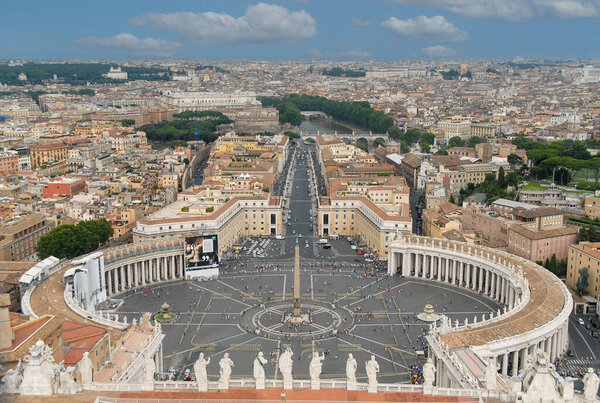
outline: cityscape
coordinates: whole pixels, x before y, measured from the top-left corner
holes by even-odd
[[[27,402],[40,396],[52,402],[73,401],[106,403],[192,401],[600,402],[600,49],[596,40],[600,4],[596,0],[424,1],[395,0],[315,1],[256,3],[235,0],[226,4],[184,1],[178,6],[128,2],[117,15],[93,5],[84,13],[68,1],[41,5],[29,16],[32,27],[0,51],[0,401]],[[9,7],[6,30],[23,31],[24,4]],[[68,26],[66,17],[84,22]],[[57,15],[51,24],[44,15]]]

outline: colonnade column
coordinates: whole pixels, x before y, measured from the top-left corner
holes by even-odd
[[[491,271],[487,270],[485,272],[485,292],[486,294],[489,293],[490,277],[490,272]]]
[[[122,264],[119,268],[120,274],[120,290],[123,291],[125,290],[126,283],[125,278],[125,268]]]
[[[506,353],[503,355],[502,362],[502,374],[505,376],[509,375],[508,374],[508,353]]]
[[[106,285],[107,295],[112,295],[112,273],[110,270],[106,272],[107,274],[107,281]]]
[[[512,354],[512,375],[513,377],[517,375],[518,373],[518,368],[519,354],[519,350],[515,350]]]
[[[118,276],[117,269],[113,269],[112,271],[113,277],[113,294],[116,294],[118,291]]]
[[[483,267],[479,267],[479,279],[478,290],[479,292],[483,292],[483,284],[484,286],[483,279],[483,274],[484,270]]]

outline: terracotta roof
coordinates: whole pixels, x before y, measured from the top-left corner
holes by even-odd
[[[533,231],[528,229],[524,227],[520,224],[514,224],[509,227],[509,229],[528,239],[533,240],[537,240],[551,238],[561,236],[578,234],[579,232],[578,228],[569,226],[565,226],[561,228],[545,230],[541,231]]]
[[[561,211],[553,207],[541,207],[543,208],[531,209],[524,209],[517,212],[516,215],[525,218],[532,218],[548,216],[553,215],[564,215]]]

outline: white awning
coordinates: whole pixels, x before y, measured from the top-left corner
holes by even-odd
[[[31,275],[27,274],[23,274],[20,278],[19,281],[20,283],[29,284],[33,281],[33,277]]]

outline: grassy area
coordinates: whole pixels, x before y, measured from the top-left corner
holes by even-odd
[[[574,177],[574,178],[593,179],[595,174],[595,173],[593,169],[585,168],[578,171],[577,172]]]
[[[546,190],[548,186],[543,186],[537,181],[531,180],[527,180],[527,184],[520,186],[520,189],[525,190]]]

